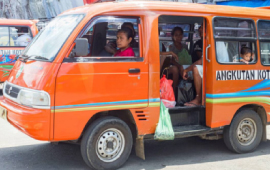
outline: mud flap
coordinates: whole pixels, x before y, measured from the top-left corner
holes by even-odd
[[[144,145],[144,141],[143,136],[138,136],[136,139],[136,143],[135,148],[136,156],[144,160],[145,160]]]

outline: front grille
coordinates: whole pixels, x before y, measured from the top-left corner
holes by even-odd
[[[10,97],[14,98],[18,98],[17,97],[20,91],[20,89],[12,85],[7,83],[5,87],[5,94]]]

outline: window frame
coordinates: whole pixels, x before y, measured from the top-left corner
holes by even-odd
[[[143,62],[145,59],[145,57],[142,52],[140,47],[142,47],[142,32],[139,31],[140,29],[138,28],[138,42],[139,48],[138,46],[139,52],[139,56],[137,57],[120,57],[92,56],[80,57],[66,58],[65,57],[64,62]],[[112,17],[112,18],[127,19],[136,19],[137,21],[138,26],[141,25],[142,25],[141,20],[142,19],[138,16],[127,16],[111,15],[109,16],[105,15],[102,15],[91,18],[78,35],[77,38],[80,38],[87,33],[88,30],[93,27],[93,34],[95,29],[94,28],[95,24],[100,23],[100,20],[107,20]],[[91,40],[92,42],[93,40],[93,36]],[[141,55],[142,53],[142,57]]]
[[[212,19],[212,25],[213,33],[214,43],[216,59],[216,62],[221,65],[253,65],[257,64],[259,58],[257,50],[258,50],[257,44],[258,34],[255,22],[253,19],[249,18],[232,17],[220,16],[214,16]],[[255,44],[255,52],[256,60],[253,62],[248,64],[244,63],[236,63],[232,62],[224,63],[218,61],[217,57],[217,53],[216,42],[218,41],[222,41],[226,42],[230,41],[234,41],[238,43],[241,42],[251,42]],[[237,37],[239,38],[230,37],[216,38],[215,35],[215,29],[214,20],[218,18],[227,19],[244,20],[246,20],[251,21],[254,27],[255,35],[255,37],[253,38]],[[238,54],[240,54],[239,52],[238,50]]]
[[[31,26],[25,25],[0,25],[0,27],[8,27],[9,35],[9,40],[10,38],[10,27],[26,27],[30,30],[30,34],[33,40],[33,37],[34,39],[32,31],[30,27]],[[15,48],[13,47],[20,48],[25,48],[28,46],[0,46],[0,48]]]
[[[259,35],[259,22],[262,21],[268,21],[270,24],[270,20],[260,19],[258,19],[256,23],[257,29],[258,38],[259,42],[259,46],[260,52],[259,51],[261,65],[266,66],[270,66],[270,64],[264,64],[263,65],[262,60],[261,49],[262,51],[261,46],[261,42],[266,42],[270,43],[270,38],[260,38]]]

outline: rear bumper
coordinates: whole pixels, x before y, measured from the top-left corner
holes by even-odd
[[[38,140],[46,140],[46,141],[50,139],[50,116],[51,112],[50,110],[29,108],[22,106],[1,96],[0,99],[0,116],[8,121],[8,122],[21,131],[31,137]]]

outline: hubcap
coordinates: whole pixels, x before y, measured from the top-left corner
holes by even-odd
[[[241,145],[249,145],[253,142],[256,137],[257,133],[257,129],[256,124],[253,120],[249,118],[244,118],[239,124],[237,130],[237,135],[238,141],[239,141]]]
[[[110,128],[101,133],[97,141],[96,148],[96,152],[100,160],[104,161],[105,162],[112,162],[119,158],[123,152],[125,145],[125,140],[124,136],[121,131],[118,130],[114,128]]]

